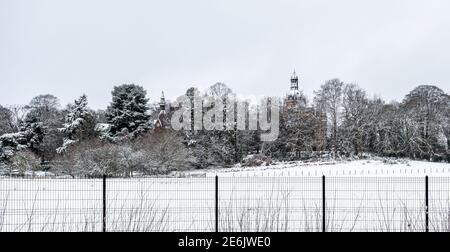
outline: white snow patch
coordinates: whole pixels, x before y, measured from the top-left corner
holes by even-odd
[[[280,162],[273,165],[260,167],[242,167],[238,166],[231,168],[223,168],[208,170],[201,170],[184,172],[183,176],[198,176],[203,175],[209,177],[217,175],[220,177],[315,177],[319,176],[344,177],[352,176],[377,177],[402,177],[406,176],[410,177],[425,176],[450,176],[450,163],[435,163],[423,161],[413,161],[405,159],[394,159],[374,158],[376,159],[348,161],[334,161],[300,162]]]

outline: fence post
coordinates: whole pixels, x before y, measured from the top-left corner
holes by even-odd
[[[102,192],[103,192],[102,201],[103,208],[102,221],[102,232],[106,232],[106,175],[103,175],[103,180],[102,178],[103,183],[103,187]]]
[[[426,232],[429,232],[429,178],[427,175],[425,178],[425,212],[425,218],[426,224],[425,222],[426,228]]]
[[[215,230],[217,234],[219,231],[219,203],[218,205],[219,200],[219,196],[218,189],[219,191],[218,181],[218,177],[216,174],[215,179]]]
[[[326,181],[325,175],[323,175],[322,180],[322,232],[326,232],[326,183],[325,185]]]

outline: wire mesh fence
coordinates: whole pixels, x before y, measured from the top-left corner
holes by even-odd
[[[257,177],[222,178],[206,177],[204,178],[140,178],[118,179],[107,178],[99,179],[32,179],[0,178],[0,232],[38,232],[42,231],[103,232],[266,232],[424,232],[428,231],[445,232],[450,231],[450,178],[442,177],[343,177]]]
[[[215,178],[158,178],[156,179],[107,179],[107,196],[106,194],[107,204],[106,212],[107,220],[106,231],[146,231],[150,232],[154,231],[159,232],[190,232],[213,231],[215,195]]]
[[[421,232],[425,231],[425,211],[426,207],[425,202],[425,178],[363,178],[354,177],[350,178],[327,178],[326,203],[326,231],[337,232],[343,231],[348,232],[354,231],[359,232],[412,232],[416,231]]]
[[[88,231],[97,232],[101,231],[102,205],[102,180],[88,179],[61,180],[47,179],[0,179],[0,232],[39,232],[43,231],[54,232],[77,232]]]
[[[268,178],[257,177],[253,178],[219,178],[219,231],[228,232],[289,232],[306,231],[310,232],[321,231],[321,214],[322,204],[321,200],[322,190],[322,180],[320,177],[316,178]]]
[[[450,232],[450,178],[446,177],[430,177],[430,180],[429,184],[430,188],[429,195],[429,216],[430,220],[429,221],[430,231],[437,232]]]

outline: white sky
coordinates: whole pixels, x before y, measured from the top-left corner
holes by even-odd
[[[60,98],[62,104],[68,103],[83,93],[87,94],[92,108],[106,108],[111,99],[110,92],[113,86],[125,83],[135,83],[145,87],[152,101],[158,99],[163,89],[169,99],[181,94],[190,86],[205,88],[219,81],[227,84],[239,95],[283,95],[288,91],[290,75],[295,67],[300,76],[301,87],[309,97],[325,80],[337,77],[347,82],[356,82],[372,95],[378,95],[388,100],[400,100],[418,84],[434,84],[450,92],[450,0],[287,0],[141,0],[0,0],[0,104],[24,104],[37,94],[51,93]]]

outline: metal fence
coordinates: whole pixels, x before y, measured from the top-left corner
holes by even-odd
[[[22,179],[0,178],[0,232],[56,231],[93,232],[349,232],[450,232],[450,178],[436,177],[307,177],[264,177],[233,178],[229,177],[185,178],[154,178],[112,179],[104,177],[103,179]]]

